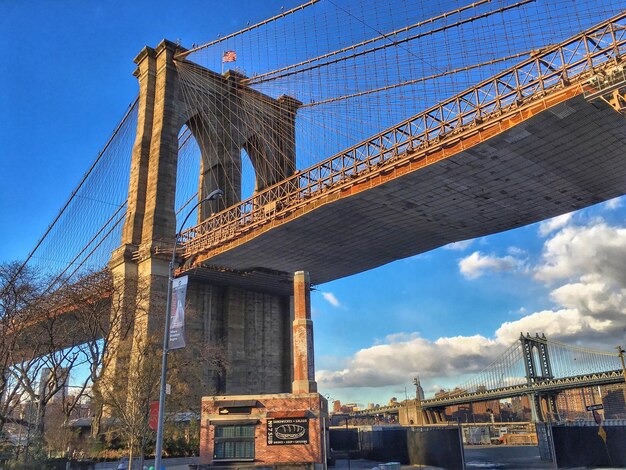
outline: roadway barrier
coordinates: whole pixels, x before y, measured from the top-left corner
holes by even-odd
[[[350,458],[361,458],[381,462],[398,462],[402,464],[425,465],[445,468],[450,470],[463,469],[463,451],[459,426],[415,427],[385,426],[366,426],[357,428],[343,429],[330,429],[330,447],[334,453],[349,452]]]
[[[614,468],[626,468],[626,426],[615,426],[605,425],[601,426],[555,425],[552,429],[554,451],[556,458],[557,468],[586,467],[595,467],[600,466]]]
[[[410,463],[444,468],[451,470],[460,470],[464,469],[463,445],[462,445],[460,427],[433,428],[421,427],[413,427],[408,430],[407,440]]]
[[[387,462],[396,461],[405,464],[411,463],[409,456],[407,429],[398,427],[386,428],[374,427],[370,430],[359,430],[359,442],[361,450],[361,456],[366,459],[381,462]]]
[[[329,445],[331,452],[360,452],[359,439],[359,432],[357,428],[335,429],[331,428],[329,431]]]

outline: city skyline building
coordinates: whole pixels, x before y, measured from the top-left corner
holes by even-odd
[[[49,367],[43,367],[40,373],[40,377],[38,387],[38,396],[40,400],[49,393],[56,389],[53,393],[51,400],[55,400],[61,398],[69,396],[69,389],[70,369],[62,367],[51,368]]]

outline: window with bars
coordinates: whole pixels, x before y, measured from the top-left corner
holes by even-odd
[[[219,460],[250,460],[254,459],[254,443],[255,425],[248,424],[244,425],[219,425],[215,426],[214,449],[214,459]]]

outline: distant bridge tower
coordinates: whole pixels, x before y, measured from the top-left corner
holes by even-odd
[[[527,382],[531,384],[555,378],[552,370],[546,336],[542,332],[541,337],[537,333],[533,338],[528,332],[525,337],[523,333],[520,334],[520,341],[522,345]],[[552,393],[546,395],[532,394],[528,396],[530,404],[533,421],[544,421],[545,417],[541,405],[542,398],[546,400],[547,408],[547,412],[554,416],[558,416],[557,406],[556,393]]]
[[[138,66],[135,75],[140,83],[137,132],[132,157],[127,210],[120,247],[113,252],[109,265],[113,273],[115,285],[128,307],[139,304],[139,309],[129,308],[124,323],[131,325],[132,337],[118,340],[112,347],[111,375],[124,370],[150,338],[162,338],[168,266],[176,230],[175,200],[180,129],[186,124],[201,149],[198,186],[199,200],[217,188],[224,190],[226,196],[199,209],[198,221],[241,200],[241,150],[246,149],[255,170],[257,192],[291,175],[295,172],[295,115],[300,102],[285,96],[275,99],[242,85],[243,75],[230,71],[222,75],[186,61],[177,61],[175,55],[184,51],[174,43],[164,40],[155,48],[145,47],[134,60]],[[201,370],[198,382],[190,373],[187,379],[196,390],[187,393],[192,397],[208,393],[231,394],[287,392],[291,390],[293,376],[292,367],[293,273],[279,273],[282,282],[255,282],[247,271],[245,279],[235,273],[213,271],[190,275],[186,324],[187,348],[174,354],[189,358],[188,363]],[[184,93],[180,66],[202,78]],[[218,348],[224,360],[224,368],[211,365],[206,353],[207,347]],[[304,378],[298,377],[300,389],[315,389],[311,373]],[[263,273],[266,281],[273,273]],[[160,349],[159,343],[148,347]]]
[[[554,377],[552,371],[547,344],[547,339],[543,333],[541,337],[537,334],[532,338],[528,332],[526,336],[520,334],[520,340],[522,344],[525,362],[526,376],[529,383],[551,379]]]

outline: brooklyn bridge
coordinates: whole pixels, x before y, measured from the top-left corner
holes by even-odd
[[[313,0],[200,46],[166,40],[142,49],[135,58],[138,94],[78,185],[8,284],[28,269],[43,271],[49,280],[39,298],[49,301],[25,322],[3,325],[15,354],[5,366],[54,355],[83,344],[101,345],[94,355],[107,358],[92,369],[92,379],[127,376],[145,350],[161,351],[152,340],[162,335],[171,257],[176,278],[189,276],[185,328],[187,348],[179,354],[198,368],[198,376],[173,386],[197,402],[204,393],[228,395],[316,392],[310,300],[310,287],[348,276],[451,243],[514,229],[626,194],[626,70],[626,12],[622,1],[592,2],[483,0],[425,14],[407,8],[406,19],[365,10],[362,18],[329,1]],[[617,353],[599,353],[586,363],[569,364],[565,345],[553,353],[568,372],[557,377],[542,358],[533,363],[533,347],[545,354],[547,341],[528,339],[530,351],[522,352],[523,340],[504,352],[495,376],[458,388],[464,392],[424,401],[421,410],[436,410],[450,404],[523,394],[550,401],[560,389],[625,381]],[[521,363],[527,353],[526,374],[513,375],[509,369]],[[52,363],[61,369],[71,356],[66,352]],[[434,50],[447,61],[434,66]],[[328,3],[345,18],[327,14]],[[49,332],[62,332],[51,347]],[[293,30],[305,40],[292,44]],[[219,189],[222,197],[205,200]],[[217,353],[229,367],[214,361]],[[464,33],[468,44],[457,43]]]

